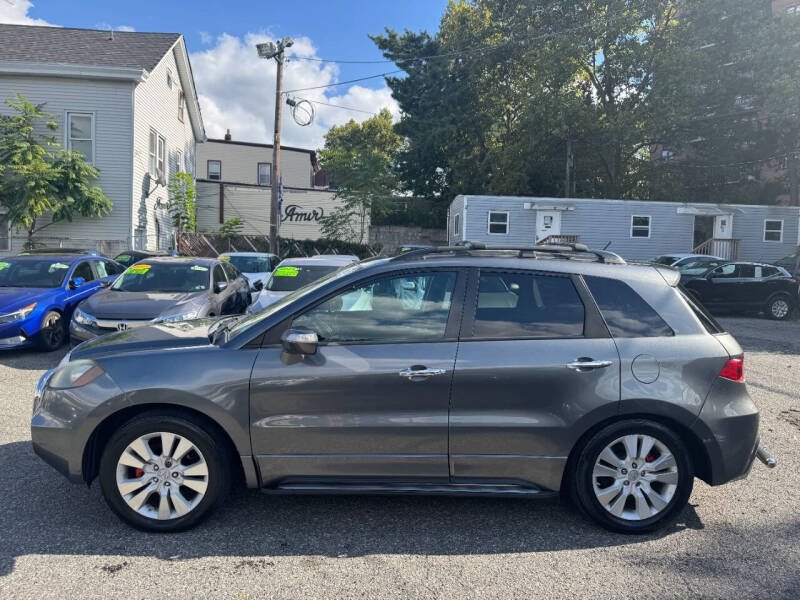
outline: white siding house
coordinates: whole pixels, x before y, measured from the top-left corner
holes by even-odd
[[[109,254],[128,248],[167,248],[171,243],[172,229],[167,210],[168,198],[166,186],[157,184],[157,170],[163,168],[162,177],[166,182],[178,171],[194,172],[196,143],[206,139],[184,39],[180,34],[117,32],[1,24],[0,32],[0,113],[9,114],[13,111],[3,102],[19,94],[35,104],[44,104],[44,110],[55,115],[57,140],[66,147],[83,152],[100,172],[97,183],[113,203],[112,213],[100,219],[77,218],[73,221],[49,224],[46,216],[38,225],[46,225],[34,238],[36,242],[50,246],[95,248]],[[11,230],[6,238],[8,222],[0,216],[0,254],[19,252],[25,241],[24,233]],[[156,147],[152,162],[150,148],[151,131],[155,135]],[[71,121],[73,136],[67,126]]]

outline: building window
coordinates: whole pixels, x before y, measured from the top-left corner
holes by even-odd
[[[176,172],[185,172],[184,167],[183,154],[179,149],[176,153],[175,158]]]
[[[454,217],[453,222],[453,232],[455,236],[457,236],[461,235],[460,217],[457,213]]]
[[[765,220],[764,225],[764,233],[763,242],[782,242],[783,224],[783,220]]]
[[[673,160],[675,154],[673,151],[667,150],[662,150],[661,155],[662,160],[667,161]]]
[[[165,151],[166,145],[164,137],[159,134],[151,128],[149,138],[149,172],[151,177],[158,178],[159,173],[166,177],[165,166]]]
[[[271,186],[271,163],[258,163],[257,178],[258,176],[258,185],[263,186]]]
[[[509,212],[490,211],[488,215],[488,234],[497,234],[504,235],[508,234],[509,222]]]
[[[9,218],[7,213],[0,214],[0,251],[11,251],[11,239]]]
[[[649,238],[650,234],[651,216],[632,216],[631,227],[631,238]]]
[[[185,96],[183,91],[179,91],[178,100],[178,117],[179,121],[184,122],[185,104]]]
[[[90,164],[94,164],[94,115],[90,113],[67,112],[67,149],[80,154],[84,156],[85,161]]]
[[[221,180],[221,161],[217,160],[207,160],[207,178],[210,180]]]
[[[173,78],[171,70],[167,69],[167,76],[166,80],[168,88],[172,90],[173,84]]]

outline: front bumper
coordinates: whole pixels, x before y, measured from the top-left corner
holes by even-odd
[[[33,344],[35,334],[39,332],[39,325],[38,318],[30,318],[1,325],[0,326],[0,349],[8,349],[24,347]]]
[[[79,324],[74,319],[71,320],[69,328],[70,342],[71,347],[74,347],[83,342],[97,337],[102,334]]]

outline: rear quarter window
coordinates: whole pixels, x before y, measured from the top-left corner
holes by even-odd
[[[621,281],[602,277],[585,276],[584,279],[599,308],[612,336],[619,338],[654,337],[666,337],[673,336],[674,332],[652,307],[627,284]]]

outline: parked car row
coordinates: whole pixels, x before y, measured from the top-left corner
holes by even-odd
[[[680,283],[692,296],[711,311],[728,311],[742,313],[763,313],[772,319],[781,320],[788,319],[800,303],[800,281],[782,266],[757,262],[731,261],[709,255],[673,254],[656,257],[650,262],[677,268],[681,276]]]
[[[280,263],[276,255],[261,253],[228,253],[215,258],[174,257],[163,252],[125,251],[112,260],[91,251],[76,249],[38,249],[0,260],[0,348],[35,346],[47,351],[56,350],[69,339],[72,346],[106,333],[131,329],[152,324],[256,312],[292,290],[356,261],[358,257],[319,257],[307,259],[289,259]]]

